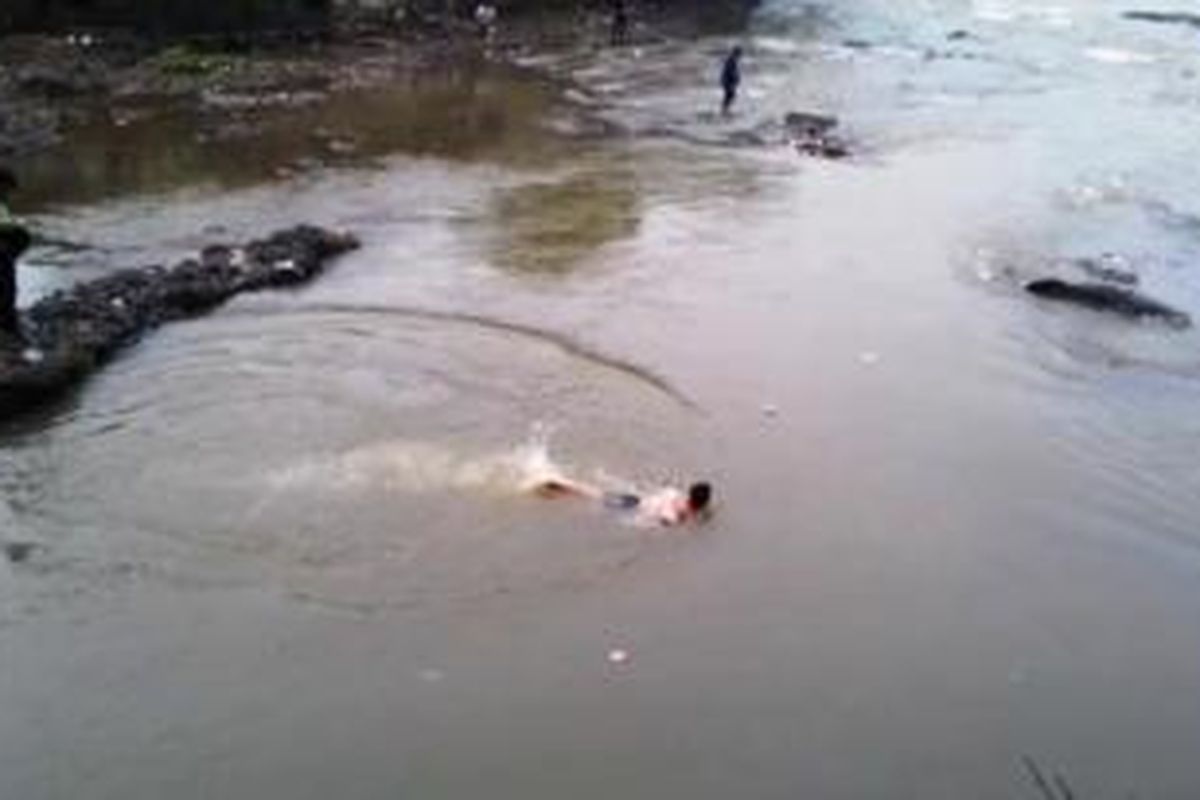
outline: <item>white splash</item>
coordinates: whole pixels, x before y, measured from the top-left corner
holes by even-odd
[[[1113,64],[1145,64],[1154,63],[1156,59],[1151,55],[1134,51],[1125,50],[1114,48],[1092,47],[1084,51],[1085,56],[1097,62]]]
[[[310,458],[270,472],[265,479],[272,490],[320,489],[331,492],[360,492],[380,489],[413,493],[464,490],[503,493],[525,492],[548,479],[564,477],[565,470],[551,458],[549,444],[551,429],[543,425],[535,425],[528,440],[513,449],[499,453],[476,455],[461,453],[435,443],[394,440],[354,449],[344,453]]]

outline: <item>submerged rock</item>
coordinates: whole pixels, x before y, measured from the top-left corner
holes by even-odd
[[[791,135],[822,135],[830,132],[839,123],[836,117],[808,112],[789,112],[784,116],[784,126]]]
[[[800,154],[831,159],[839,159],[847,157],[851,150],[844,139],[833,132],[839,123],[836,117],[808,112],[788,112],[784,118],[784,128],[788,140]]]
[[[0,552],[3,552],[4,556],[10,563],[15,565],[25,563],[31,559],[36,553],[42,549],[42,546],[33,542],[21,541],[11,541],[0,544]]]
[[[1126,11],[1123,15],[1126,19],[1167,24],[1180,24],[1200,28],[1200,14],[1185,12],[1134,11]]]
[[[1114,258],[1103,256],[1098,259],[1088,258],[1080,258],[1071,262],[1081,271],[1092,277],[1105,282],[1114,283],[1126,286],[1134,286],[1138,284],[1139,278],[1135,272],[1120,265]]]
[[[1095,310],[1109,312],[1131,319],[1149,318],[1159,319],[1176,328],[1188,328],[1192,323],[1190,316],[1184,312],[1128,289],[1101,283],[1072,283],[1054,278],[1046,278],[1032,281],[1024,286],[1025,290],[1041,298],[1071,303]]]
[[[36,304],[24,315],[27,342],[0,352],[0,418],[51,397],[86,376],[121,347],[162,323],[199,314],[218,305],[237,293],[299,284],[314,278],[331,258],[358,246],[354,237],[307,225],[280,231],[240,249],[224,246],[207,247],[197,258],[188,259],[169,269],[159,266],[123,270],[51,295]]]

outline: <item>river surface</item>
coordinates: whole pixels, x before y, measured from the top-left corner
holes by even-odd
[[[173,259],[213,240],[236,240],[300,220],[355,230],[365,244],[308,289],[238,298],[212,315],[158,330],[57,406],[5,429],[0,458],[0,528],[5,538],[40,544],[28,564],[0,565],[0,798],[45,798],[1045,798],[1052,782],[1082,798],[1197,798],[1200,777],[1200,335],[1032,301],[1018,286],[1036,275],[1084,278],[1070,260],[1098,256],[1139,273],[1143,291],[1200,316],[1200,51],[1194,29],[1121,18],[1127,6],[1107,0],[847,1],[827,7],[772,0],[746,35],[745,87],[731,119],[716,118],[715,69],[733,37],[650,41],[619,51],[582,47],[528,57],[544,78],[489,66],[254,120],[254,136],[194,135],[194,123],[167,115],[84,131],[64,151],[27,165],[37,225],[93,248],[37,250],[22,270],[24,301],[111,267]],[[548,468],[617,486],[712,479],[718,513],[695,530],[642,529],[584,503],[528,497],[521,485]],[[803,159],[783,145],[776,121],[789,109],[836,113],[858,153],[844,163]],[[598,138],[599,119],[626,132]]]

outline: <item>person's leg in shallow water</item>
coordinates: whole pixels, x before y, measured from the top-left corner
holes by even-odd
[[[626,492],[604,492],[601,498],[603,505],[607,508],[617,510],[635,510],[640,505],[641,499],[638,495]]]
[[[28,248],[30,241],[29,234],[22,228],[14,226],[0,227],[0,333],[12,339],[18,339],[20,335],[19,317],[16,306],[17,296],[16,265],[18,258]]]
[[[741,70],[740,63],[743,51],[740,46],[734,46],[723,63],[721,72],[720,81],[724,93],[721,111],[723,116],[728,116],[731,112],[741,80]]]
[[[625,44],[627,40],[629,24],[628,11],[625,0],[614,0],[612,7],[612,21],[610,39],[611,46],[620,46]]]

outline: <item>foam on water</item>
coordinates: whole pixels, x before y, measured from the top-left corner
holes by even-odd
[[[1145,64],[1152,63],[1156,60],[1154,56],[1148,54],[1116,48],[1098,47],[1085,49],[1084,54],[1090,59],[1103,63],[1118,64]]]
[[[555,461],[550,451],[551,427],[536,424],[527,440],[510,449],[499,452],[471,455],[437,443],[396,440],[369,445],[331,456],[312,457],[268,473],[267,484],[275,491],[318,488],[335,492],[357,492],[381,489],[414,493],[461,491],[507,494],[526,492],[547,480],[565,477],[568,469]]]

